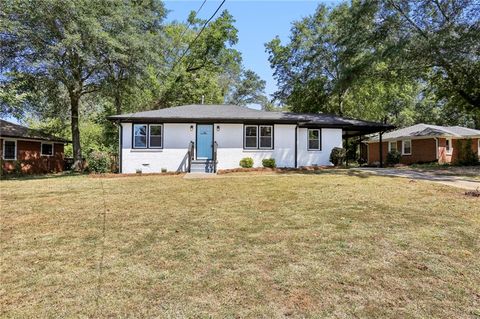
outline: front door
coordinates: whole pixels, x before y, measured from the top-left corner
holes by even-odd
[[[213,125],[205,125],[201,124],[197,126],[197,144],[196,149],[197,159],[212,159],[213,151]]]

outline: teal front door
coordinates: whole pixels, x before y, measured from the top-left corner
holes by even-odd
[[[200,124],[202,125],[197,125],[197,145],[196,149],[197,159],[212,159],[213,151],[213,125],[206,125]]]

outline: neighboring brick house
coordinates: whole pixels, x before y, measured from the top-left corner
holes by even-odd
[[[16,124],[5,121],[0,119],[0,153],[2,157],[2,173],[14,172],[18,170],[26,174],[38,174],[52,172],[59,172],[63,170],[64,160],[64,145],[69,142],[67,140]]]
[[[471,139],[472,143],[472,150],[480,156],[480,130],[456,126],[447,127],[424,124],[419,124],[382,134],[382,147],[383,161],[385,162],[388,152],[392,150],[397,150],[402,154],[400,163],[405,164],[436,162],[441,164],[450,163],[454,163],[458,157],[458,140],[464,140]],[[377,136],[365,142],[367,146],[367,163],[370,165],[377,165],[380,161],[380,148],[379,137]]]

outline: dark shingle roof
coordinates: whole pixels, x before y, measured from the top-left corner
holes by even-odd
[[[0,137],[4,137],[21,138],[30,139],[51,141],[64,143],[68,143],[69,141],[65,139],[48,134],[38,130],[33,129],[20,125],[16,124],[0,119]]]
[[[390,125],[374,122],[364,121],[327,114],[317,114],[263,111],[235,105],[184,105],[180,106],[150,111],[111,116],[110,115],[109,120],[128,121],[161,121],[165,122],[198,121],[207,121],[228,122],[245,123],[252,122],[289,123],[307,126],[340,127],[345,129],[366,128],[376,131],[384,130],[394,128]]]
[[[480,130],[478,130],[457,126],[440,126],[420,123],[418,124],[400,129],[383,134],[383,140],[411,137],[434,136],[459,137],[471,137],[480,135]],[[370,140],[375,142],[379,137],[375,137]]]

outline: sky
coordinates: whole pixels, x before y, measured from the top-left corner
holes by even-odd
[[[233,47],[242,53],[244,68],[254,70],[266,83],[266,93],[271,96],[277,89],[276,82],[273,77],[273,71],[270,66],[264,44],[268,42],[278,35],[284,44],[288,39],[292,22],[314,13],[315,9],[321,2],[331,7],[341,1],[327,1],[306,1],[264,0],[260,1],[244,0],[227,0],[220,10],[227,10],[236,20],[235,26],[238,30],[239,42]],[[171,0],[165,2],[165,6],[170,11],[167,17],[168,21],[178,21],[185,22],[190,12],[198,10],[203,1],[199,0],[194,1],[188,0]],[[207,19],[212,15],[222,1],[208,0],[198,14],[199,18]]]

